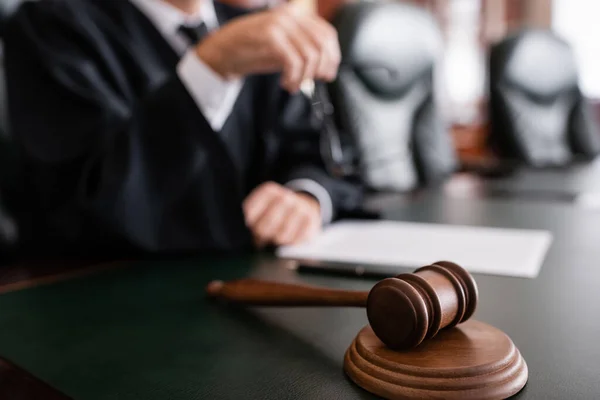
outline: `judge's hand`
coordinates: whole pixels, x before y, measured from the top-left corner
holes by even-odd
[[[295,192],[273,182],[266,182],[255,189],[246,199],[243,204],[243,208],[247,225],[253,234],[256,243],[259,248],[269,244],[280,245],[296,244],[311,239],[322,229],[320,206],[317,200],[309,195]]]
[[[233,20],[203,40],[196,48],[198,56],[215,71],[226,79],[241,77],[251,74],[263,73],[282,72],[281,85],[290,92],[296,92],[304,80],[311,79],[330,81],[336,76],[341,57],[336,31],[328,22],[313,13],[293,4],[287,4],[269,10]]]

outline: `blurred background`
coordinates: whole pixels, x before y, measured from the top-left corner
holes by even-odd
[[[405,0],[426,9],[435,16],[443,33],[445,49],[440,68],[442,77],[439,90],[443,97],[442,105],[444,114],[451,124],[455,145],[462,160],[488,156],[486,141],[488,130],[487,100],[488,74],[487,60],[490,47],[510,34],[525,28],[551,29],[572,46],[576,56],[580,74],[580,89],[593,105],[598,121],[600,121],[600,39],[600,25],[597,20],[600,13],[600,2],[591,0]],[[331,18],[342,4],[352,2],[352,0],[304,0],[314,4],[322,15]]]
[[[593,107],[596,119],[600,121],[600,35],[600,26],[597,22],[597,17],[600,13],[600,2],[591,0],[401,0],[425,9],[435,17],[443,36],[444,52],[437,68],[437,92],[441,100],[440,105],[442,114],[451,127],[453,141],[462,162],[489,156],[486,139],[489,131],[488,104],[488,56],[490,47],[512,33],[525,28],[539,28],[552,30],[571,45],[576,56],[579,72],[580,88]],[[357,0],[295,0],[315,10],[328,19],[332,19],[344,4],[353,3]],[[287,0],[221,0],[232,5],[253,7],[278,4]],[[23,0],[0,0],[0,11],[5,12],[16,7]]]
[[[444,54],[438,69],[438,91],[442,99],[441,106],[446,120],[450,122],[455,145],[462,162],[490,156],[486,143],[489,128],[488,107],[488,55],[491,46],[513,33],[526,28],[538,28],[552,30],[571,45],[575,53],[579,70],[580,88],[594,108],[596,119],[600,121],[600,35],[600,24],[596,23],[600,11],[600,2],[591,0],[397,0],[423,7],[434,16],[438,23],[444,38]],[[356,2],[356,0],[298,0],[331,20],[344,4]],[[253,6],[264,5],[265,0],[224,0],[229,3]],[[284,0],[271,0],[270,4],[280,3]]]

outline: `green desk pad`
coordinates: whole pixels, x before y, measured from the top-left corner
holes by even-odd
[[[146,400],[235,399],[257,398],[266,399],[332,399],[371,398],[369,394],[353,385],[344,374],[342,368],[343,352],[365,321],[363,310],[270,309],[264,310],[232,308],[207,301],[204,296],[204,286],[213,279],[231,279],[264,274],[275,279],[290,280],[291,271],[274,266],[268,255],[224,260],[139,262],[131,266],[53,284],[0,295],[0,356],[12,361],[74,399],[142,399]],[[373,283],[351,283],[365,290]],[[344,284],[344,279],[335,279],[327,283]]]

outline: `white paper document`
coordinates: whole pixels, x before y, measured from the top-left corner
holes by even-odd
[[[478,227],[385,221],[359,221],[344,221],[332,224],[317,238],[303,245],[278,248],[278,257],[302,260],[316,260],[324,262],[413,267],[415,268],[444,260],[455,262],[473,273],[481,273],[533,278],[537,276],[552,240],[552,234],[547,231]]]

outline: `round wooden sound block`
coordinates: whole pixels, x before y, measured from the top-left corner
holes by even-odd
[[[344,370],[354,382],[368,391],[388,399],[502,399],[510,397],[520,391],[528,380],[528,370],[525,361],[511,339],[503,332],[487,324],[477,321],[468,321],[453,328],[442,331],[435,337],[410,350],[394,351],[386,347],[375,335],[369,325],[361,330],[345,354]]]

